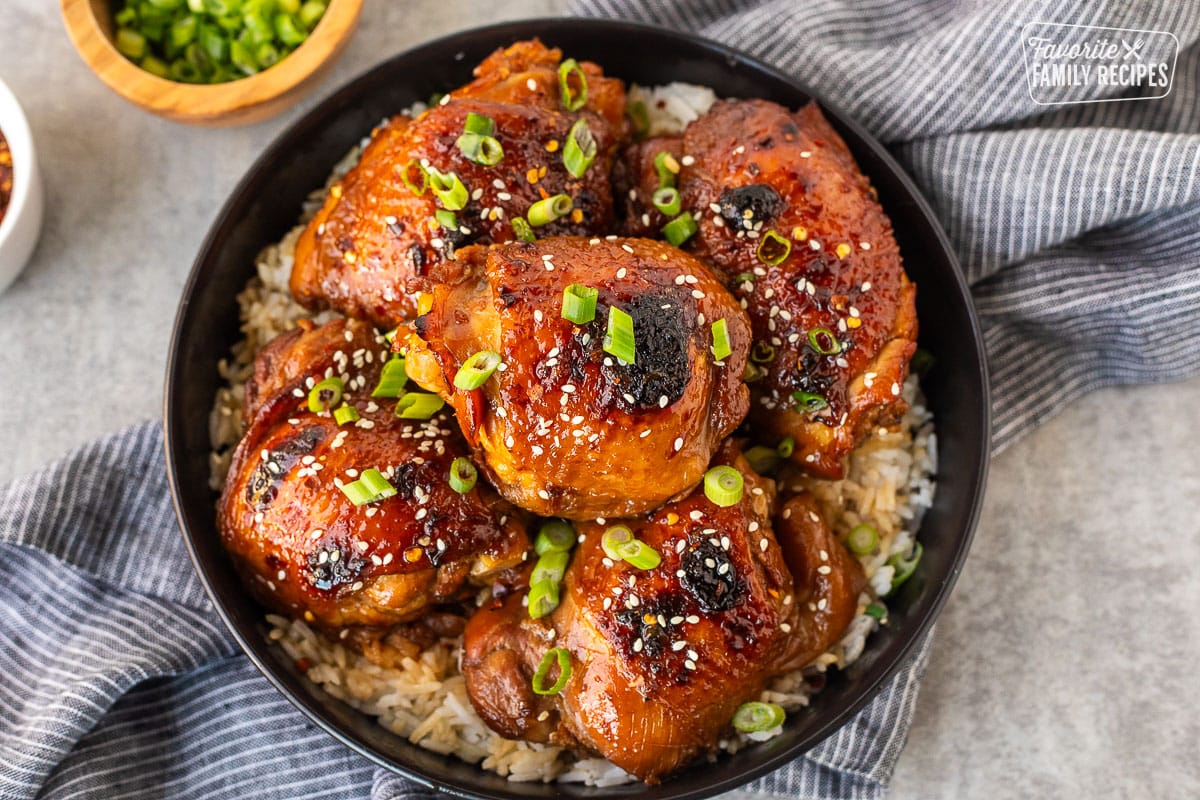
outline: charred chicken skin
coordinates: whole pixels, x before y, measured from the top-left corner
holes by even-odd
[[[691,489],[701,479],[715,450],[745,417],[749,395],[742,378],[749,346],[749,322],[720,279],[699,261],[664,243],[647,240],[611,240],[564,237],[461,251],[446,282],[433,290],[432,309],[413,323],[414,333],[397,346],[405,349],[409,377],[453,404],[460,426],[499,492],[514,504],[542,515],[577,519],[630,516],[648,511]],[[454,380],[466,361],[483,350],[497,354],[501,365],[478,389],[457,388]],[[623,313],[631,320],[635,359],[628,364],[604,349],[609,318]],[[592,320],[579,324],[563,317],[564,289],[577,284],[598,291]],[[714,323],[721,322],[728,335],[729,352],[721,361],[714,358]]]
[[[331,308],[388,329],[416,316],[418,292],[429,287],[428,274],[465,244],[516,240],[512,219],[526,216],[537,201],[564,193],[572,199],[572,211],[539,227],[540,234],[586,234],[610,230],[614,221],[609,171],[625,129],[623,85],[587,62],[569,77],[568,90],[576,90],[586,80],[586,104],[572,112],[565,107],[558,73],[562,54],[535,41],[518,43],[487,58],[476,70],[477,79],[415,118],[398,115],[375,130],[356,166],[328,190],[325,203],[298,239],[290,287],[296,299],[310,309]],[[594,162],[578,177],[569,171],[564,160],[569,134],[581,120],[597,147]],[[470,122],[489,119],[501,153],[479,154],[479,139],[462,139]],[[440,173],[451,187],[444,196],[431,185]]]
[[[428,420],[397,419],[392,400],[372,399],[385,360],[390,357],[386,343],[368,323],[339,319],[315,329],[309,321],[273,340],[256,358],[254,378],[246,384],[246,432],[235,453],[219,505],[218,520],[223,540],[246,584],[268,608],[324,626],[390,625],[415,619],[433,603],[457,599],[470,578],[479,581],[523,562],[529,543],[517,518],[482,484],[461,495],[447,483],[451,461],[468,451],[445,413]],[[359,420],[339,426],[329,411],[313,412],[308,397],[317,382],[333,377],[344,383],[342,402],[357,409]],[[395,490],[394,496],[356,506],[340,488],[371,468],[378,469]]]
[[[661,554],[661,564],[647,571],[607,557],[601,543],[607,526],[591,521],[576,526],[581,538],[567,571],[560,605],[547,617],[531,620],[519,593],[480,609],[466,625],[463,670],[472,704],[491,727],[506,737],[579,746],[595,752],[651,784],[714,748],[741,703],[757,699],[770,677],[806,663],[833,644],[853,615],[863,581],[859,565],[824,527],[811,521],[803,497],[789,502],[784,536],[798,538],[781,548],[772,531],[773,481],[756,476],[734,445],[725,445],[714,462],[736,467],[746,483],[743,498],[733,506],[717,507],[700,490],[641,519],[627,521],[635,537]],[[571,672],[560,693],[546,696],[532,692],[531,677],[549,648],[563,648],[570,654]],[[784,562],[788,553],[815,561],[802,564],[795,585]]]
[[[751,424],[758,438],[776,441],[792,436],[796,444],[792,460],[810,473],[825,478],[842,478],[846,456],[871,428],[896,421],[906,408],[900,395],[916,340],[915,288],[906,277],[889,222],[842,139],[812,102],[795,113],[763,100],[720,101],[677,136],[656,138],[629,147],[618,170],[617,188],[625,199],[625,230],[632,235],[655,235],[667,220],[650,201],[661,180],[655,160],[658,153],[669,152],[683,207],[695,215],[699,230],[683,247],[722,270],[749,313],[753,326]]]

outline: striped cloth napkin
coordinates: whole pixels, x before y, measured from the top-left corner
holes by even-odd
[[[984,323],[995,385],[995,441],[999,448],[1088,389],[1104,385],[1169,380],[1198,372],[1200,349],[1191,343],[1200,322],[1200,138],[1200,5],[1146,0],[977,3],[907,0],[835,0],[751,2],[747,0],[583,0],[579,12],[632,17],[717,38],[777,64],[846,109],[889,145],[935,206],[964,264]],[[2,798],[164,798],[426,798],[434,794],[374,767],[307,723],[252,667],[220,624],[192,572],[171,512],[157,424],[147,423],[85,447],[39,474],[0,489],[0,793]],[[1023,26],[1040,21],[1172,32],[1180,41],[1174,87],[1164,99],[1051,106],[1032,103],[1022,50]],[[929,643],[854,720],[811,753],[738,793],[806,798],[882,797],[905,739]]]

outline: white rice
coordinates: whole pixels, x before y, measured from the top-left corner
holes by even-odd
[[[269,614],[270,637],[292,661],[307,665],[306,676],[333,696],[378,719],[381,725],[415,744],[439,753],[452,754],[516,782],[577,782],[600,787],[630,782],[634,778],[603,758],[581,758],[565,748],[503,739],[488,728],[471,707],[459,667],[461,640],[443,640],[414,658],[403,658],[400,668],[385,668],[314,631],[302,621]],[[869,635],[882,623],[864,611],[889,591],[894,569],[886,563],[893,555],[910,553],[921,517],[933,500],[937,456],[934,426],[915,377],[910,377],[902,389],[910,408],[898,427],[878,429],[851,454],[848,478],[836,482],[799,477],[793,483],[812,492],[831,526],[842,536],[858,524],[869,523],[877,528],[882,543],[876,554],[860,557],[870,585],[860,598],[858,613],[840,642],[803,669],[773,680],[760,698],[794,712],[806,706],[814,691],[808,678],[833,666],[843,668],[860,657]],[[296,241],[306,222],[320,206],[326,189],[355,164],[362,147],[354,149],[337,165],[325,187],[309,196],[299,225],[258,256],[255,276],[238,296],[243,336],[218,369],[227,385],[218,391],[210,419],[212,488],[219,490],[225,479],[232,450],[243,433],[241,415],[245,383],[252,374],[254,356],[262,346],[306,316],[322,322],[337,316],[329,311],[315,317],[292,300],[288,287]],[[631,87],[629,96],[646,104],[652,134],[677,133],[714,103],[716,95],[707,88],[677,83],[655,88]],[[755,734],[737,734],[720,742],[720,748],[730,753],[781,733],[782,728]]]

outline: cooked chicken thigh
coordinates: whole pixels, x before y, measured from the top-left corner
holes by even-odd
[[[406,342],[408,374],[421,385],[444,396],[455,408],[459,424],[499,492],[516,505],[543,515],[576,519],[627,516],[648,511],[697,485],[720,441],[736,428],[746,413],[748,392],[742,380],[749,344],[749,326],[744,312],[709,268],[673,247],[649,240],[606,240],[563,237],[462,251],[445,283],[434,290],[431,310],[416,321]],[[501,365],[479,388],[456,388],[455,379],[463,365],[479,352],[494,352]],[[591,321],[576,323],[563,317],[564,289],[577,284],[598,292]],[[604,349],[609,319],[626,313],[633,339],[632,364]],[[714,325],[727,332],[728,352],[720,361],[714,355]]]
[[[897,420],[906,407],[900,395],[916,340],[915,287],[907,280],[889,222],[845,144],[812,102],[795,113],[763,100],[720,101],[678,136],[649,140],[627,149],[617,188],[626,197],[625,228],[632,235],[655,235],[666,220],[650,201],[661,180],[654,161],[660,152],[671,153],[683,209],[695,213],[699,230],[683,247],[723,271],[750,314],[754,330],[751,421],[756,436],[770,441],[795,438],[794,461],[813,475],[842,478],[846,456],[868,430]]]
[[[416,316],[418,292],[428,287],[428,273],[468,243],[515,240],[514,218],[526,216],[537,201],[563,193],[572,199],[572,211],[538,228],[542,234],[587,234],[611,229],[613,217],[609,169],[626,124],[623,118],[624,90],[620,81],[603,77],[599,68],[587,62],[569,79],[576,90],[581,74],[586,82],[586,105],[573,112],[564,107],[558,71],[563,54],[536,41],[519,43],[493,54],[476,69],[477,79],[415,118],[399,114],[375,130],[356,166],[329,190],[324,204],[298,240],[290,286],[297,300],[311,309],[331,307],[387,329]],[[564,162],[569,136],[577,122],[584,123],[596,150],[594,162],[580,175],[571,174]],[[486,118],[494,128],[490,135],[502,151],[476,154],[480,139],[462,138],[469,124]],[[451,188],[442,196],[433,187],[437,173],[444,176]]]
[[[434,603],[460,598],[467,580],[479,581],[523,562],[529,544],[518,518],[483,483],[461,495],[447,483],[452,459],[468,453],[447,414],[441,413],[428,420],[403,420],[393,414],[393,400],[371,398],[388,354],[386,342],[366,323],[341,319],[314,329],[307,320],[260,351],[252,380],[246,384],[246,433],[236,451],[219,505],[219,527],[227,549],[254,595],[268,608],[326,626],[387,625],[412,620]],[[361,419],[339,426],[329,411],[313,412],[308,405],[309,392],[330,376],[344,382],[342,401],[356,409]],[[394,496],[356,506],[340,487],[358,479],[370,468],[378,469],[394,490]]]

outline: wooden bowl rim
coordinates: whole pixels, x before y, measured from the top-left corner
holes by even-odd
[[[91,0],[61,0],[61,8],[68,33],[78,53],[92,71],[111,89],[124,98],[144,108],[182,121],[212,119],[238,111],[243,111],[275,99],[290,91],[316,72],[339,51],[352,32],[362,7],[362,0],[329,0],[325,14],[306,40],[275,66],[251,76],[220,84],[186,84],[155,76],[125,58],[105,33],[94,12]]]

